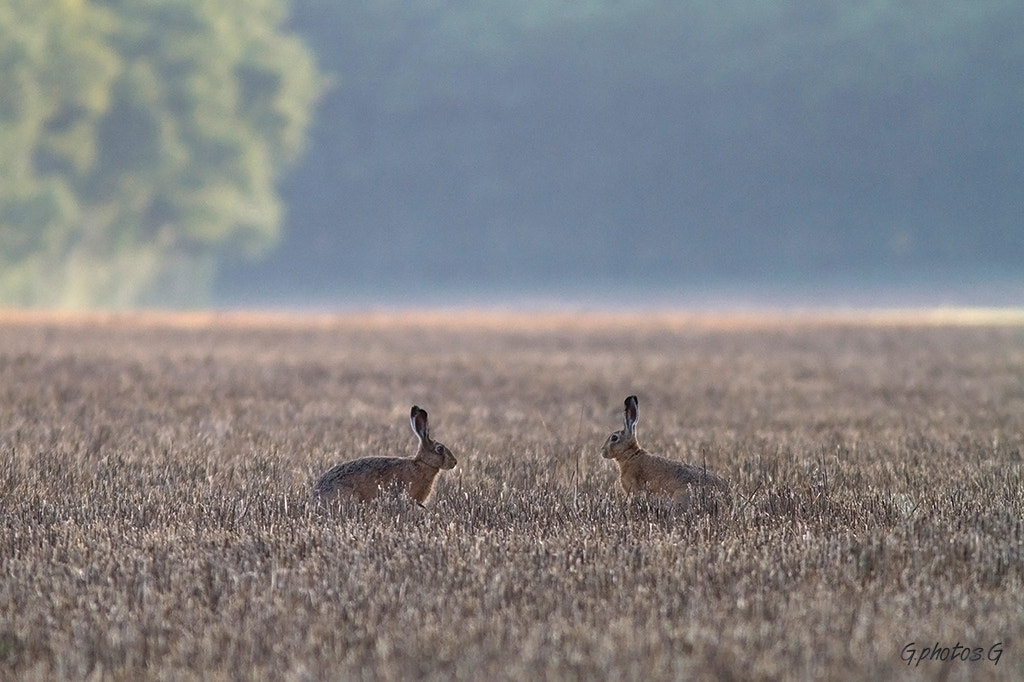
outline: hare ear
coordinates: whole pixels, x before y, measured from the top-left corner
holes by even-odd
[[[428,417],[427,412],[414,405],[411,410],[410,420],[412,428],[422,444],[424,442],[429,442],[428,423]]]
[[[624,400],[624,417],[625,431],[630,434],[634,433],[638,418],[638,401],[636,395],[631,395]]]

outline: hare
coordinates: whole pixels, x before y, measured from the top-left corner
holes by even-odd
[[[723,478],[702,468],[656,456],[649,453],[639,445],[636,434],[636,426],[638,419],[638,400],[634,394],[624,400],[624,429],[610,434],[602,448],[603,458],[616,460],[620,470],[620,484],[627,495],[638,492],[666,496],[677,502],[689,505],[694,486],[707,486],[721,492],[728,499],[732,499],[728,482]]]
[[[419,441],[419,447],[415,457],[369,457],[338,464],[323,474],[314,487],[312,496],[319,500],[326,501],[337,498],[344,498],[365,501],[374,498],[383,490],[396,485],[421,505],[430,496],[435,478],[440,470],[454,468],[457,462],[451,451],[444,445],[431,439],[428,430],[428,416],[426,411],[414,405],[411,409],[410,423]]]

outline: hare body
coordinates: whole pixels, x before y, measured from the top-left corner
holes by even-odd
[[[453,469],[457,464],[455,457],[446,446],[431,439],[429,435],[427,413],[418,407],[413,405],[410,417],[410,423],[419,440],[419,447],[415,457],[369,457],[342,463],[331,468],[320,477],[313,490],[314,497],[323,501],[348,498],[363,501],[372,499],[390,487],[397,486],[418,502],[424,503],[432,492],[434,480],[441,469]]]
[[[606,440],[602,448],[603,457],[617,461],[620,472],[620,485],[627,494],[638,493],[661,495],[681,503],[690,503],[695,487],[706,486],[721,493],[727,498],[731,498],[730,487],[724,478],[703,468],[653,455],[639,445],[636,434],[636,426],[638,419],[638,402],[636,396],[628,396],[624,402],[624,428],[611,434]]]

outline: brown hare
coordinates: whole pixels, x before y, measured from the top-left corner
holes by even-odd
[[[376,497],[380,492],[396,485],[421,505],[430,496],[435,478],[440,470],[454,468],[457,462],[451,451],[444,445],[431,439],[429,434],[427,412],[415,405],[411,409],[410,423],[419,440],[419,447],[415,457],[369,457],[338,464],[323,474],[314,487],[313,494],[314,498],[325,501],[337,498],[365,501]]]
[[[624,400],[624,429],[611,434],[604,443],[602,451],[603,458],[616,460],[620,470],[620,484],[627,494],[642,493],[666,496],[674,501],[688,506],[692,500],[692,492],[696,486],[706,486],[721,493],[727,500],[731,498],[728,482],[723,478],[703,468],[667,459],[650,454],[639,445],[636,434],[636,426],[638,419],[638,400],[634,394]]]

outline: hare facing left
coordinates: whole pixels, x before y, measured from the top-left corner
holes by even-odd
[[[314,486],[313,495],[317,500],[350,499],[366,501],[378,496],[382,491],[394,486],[401,488],[413,499],[421,504],[427,500],[432,492],[434,480],[441,469],[453,469],[458,463],[448,447],[430,438],[427,412],[415,405],[411,408],[410,423],[419,441],[419,446],[415,457],[368,457],[338,464],[323,474]]]
[[[660,495],[687,506],[693,501],[692,494],[697,486],[717,493],[731,501],[730,486],[724,478],[703,468],[653,455],[649,453],[639,445],[636,432],[638,417],[638,399],[634,394],[624,400],[624,428],[609,435],[602,448],[603,457],[617,461],[620,472],[620,483],[626,494],[639,493]]]

